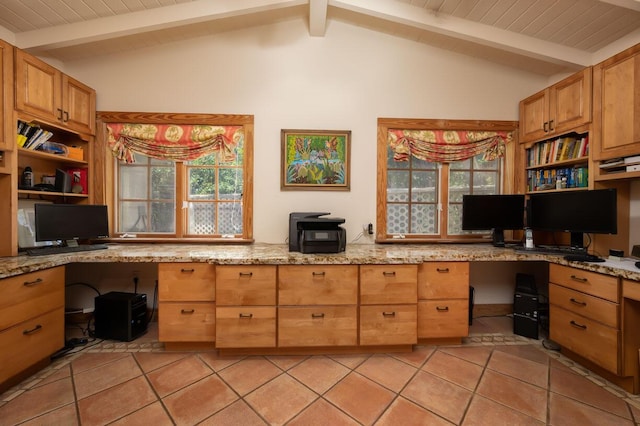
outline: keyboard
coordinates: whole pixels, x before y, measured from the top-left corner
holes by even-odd
[[[26,252],[29,256],[39,256],[56,254],[89,251],[100,250],[108,248],[106,244],[87,244],[89,245],[67,246],[52,246],[42,247],[27,249]]]
[[[586,254],[569,254],[564,256],[564,259],[569,261],[592,262],[603,262],[606,260],[602,258],[594,255],[588,254],[584,253]]]
[[[516,253],[517,252],[529,253],[536,254],[550,254],[565,255],[576,254],[575,250],[572,250],[568,248],[552,247],[540,246],[533,248],[527,248],[520,246],[515,248]]]

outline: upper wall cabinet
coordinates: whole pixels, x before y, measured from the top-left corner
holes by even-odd
[[[35,57],[15,48],[15,79],[16,95],[15,104],[16,110],[25,112],[45,121],[63,126],[74,131],[91,134],[95,134],[95,90],[64,74],[55,68]]]
[[[12,117],[13,111],[13,46],[0,39],[0,134],[0,151],[11,150],[15,144],[15,128]],[[5,160],[3,155],[0,164]]]
[[[594,85],[594,137],[593,154],[595,161],[640,154],[640,43],[598,64],[593,67]]]
[[[592,69],[589,67],[525,99],[520,102],[520,143],[530,142],[565,133],[569,130],[591,121],[592,73]]]

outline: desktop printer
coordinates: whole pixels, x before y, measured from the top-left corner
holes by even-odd
[[[321,218],[331,213],[317,212],[292,212],[289,217],[289,251],[297,251],[303,253],[337,253],[345,250],[346,240],[346,230],[339,225],[345,222],[345,219],[339,218]]]

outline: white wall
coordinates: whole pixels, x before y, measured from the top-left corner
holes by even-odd
[[[288,215],[290,211],[327,211],[336,216],[345,218],[348,240],[352,241],[367,223],[375,223],[376,201],[376,119],[380,117],[518,120],[518,100],[546,87],[545,77],[455,54],[436,48],[342,23],[330,21],[325,37],[310,37],[304,19],[276,24],[215,35],[129,52],[65,63],[64,71],[97,89],[98,110],[253,114],[255,118],[254,235],[257,242],[284,243],[287,235]],[[331,129],[352,131],[351,192],[280,191],[280,129]],[[370,239],[363,238],[357,242],[372,243]]]

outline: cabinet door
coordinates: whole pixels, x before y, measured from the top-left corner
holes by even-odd
[[[15,125],[12,118],[13,110],[13,46],[0,39],[0,150],[11,150],[15,144]]]
[[[640,44],[594,66],[594,129],[597,133],[594,142],[594,159],[600,160],[633,155],[640,153],[640,121],[638,117],[640,113]]]
[[[548,119],[548,91],[544,90],[525,99],[520,102],[520,137],[519,139],[521,143],[527,142],[542,138],[546,136],[548,132]]]
[[[559,134],[566,131],[587,123],[591,122],[592,74],[592,68],[589,67],[555,84],[549,88],[549,115],[548,128],[550,133],[555,134]]]
[[[15,106],[17,110],[26,112],[53,123],[59,122],[63,119],[62,102],[62,73],[55,68],[19,49],[15,49]]]
[[[95,110],[96,94],[95,90],[76,80],[66,75],[62,75],[62,98],[63,120],[64,124],[69,128],[80,132],[94,134],[95,130]]]

